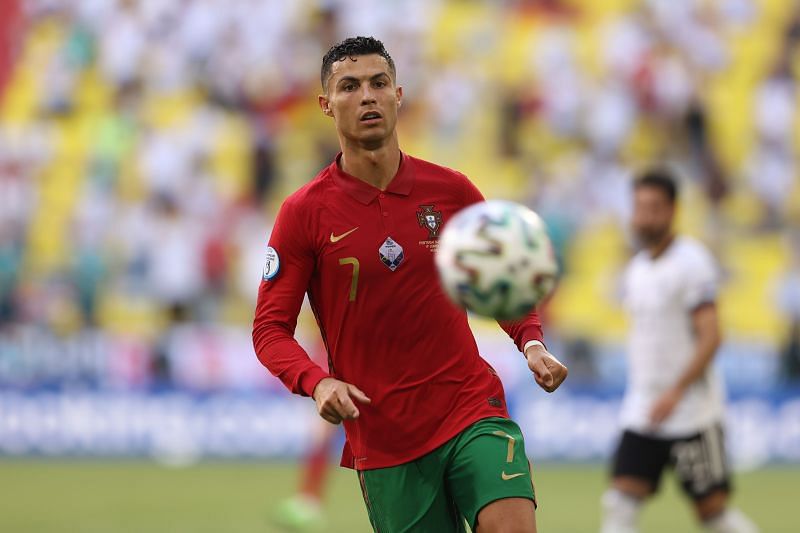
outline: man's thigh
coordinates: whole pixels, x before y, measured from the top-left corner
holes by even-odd
[[[612,477],[616,480],[624,480],[631,479],[645,484],[648,488],[647,493],[652,494],[658,490],[664,469],[670,462],[671,441],[653,438],[626,429],[622,435],[614,456],[612,466]],[[634,496],[640,497],[646,494],[638,494]]]
[[[466,531],[464,524],[444,481],[444,473],[446,465],[446,445],[420,458],[399,466],[358,472],[362,492],[373,529],[381,533],[396,533],[426,531],[450,533],[461,533]]]
[[[499,418],[488,418],[480,421],[461,432],[454,443],[446,474],[447,484],[458,509],[473,529],[476,530],[479,514],[483,508],[496,501],[508,498],[520,498],[535,502],[531,468],[525,452],[524,439],[518,425],[511,420]],[[530,509],[532,518],[533,512],[533,504]]]
[[[685,493],[696,502],[701,502],[714,493],[729,493],[731,489],[731,476],[724,443],[724,434],[721,425],[714,425],[693,436],[675,441],[671,449],[672,462],[674,466],[676,475]]]

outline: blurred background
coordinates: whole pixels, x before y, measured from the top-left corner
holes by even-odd
[[[632,250],[627,226],[631,177],[653,163],[669,165],[682,177],[680,230],[700,238],[713,250],[725,274],[720,301],[726,340],[717,361],[729,389],[728,446],[741,480],[737,501],[766,531],[799,531],[800,519],[788,496],[800,487],[800,115],[797,78],[800,73],[800,2],[785,0],[373,0],[0,0],[0,479],[0,531],[273,531],[268,514],[299,483],[295,464],[312,446],[319,426],[312,401],[292,396],[256,361],[249,330],[271,223],[282,200],[328,164],[338,150],[333,124],[317,108],[320,60],[331,45],[349,35],[372,35],[383,40],[395,60],[405,96],[400,122],[401,147],[410,154],[465,171],[487,197],[513,199],[530,205],[547,220],[564,273],[558,290],[544,310],[549,347],[571,367],[567,385],[549,397],[536,388],[514,346],[496,324],[474,321],[482,353],[502,374],[513,413],[525,430],[528,452],[539,467],[540,525],[546,531],[595,531],[607,460],[617,435],[616,417],[625,377],[625,320],[617,301],[617,279]],[[331,473],[322,531],[368,531],[368,523],[354,474],[335,470]],[[691,518],[667,480],[667,496],[645,515],[647,531],[692,531]],[[310,352],[320,352],[314,317],[304,310],[297,335]]]

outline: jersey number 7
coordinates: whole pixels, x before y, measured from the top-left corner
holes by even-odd
[[[349,293],[349,302],[355,301],[357,293],[359,275],[360,265],[358,259],[354,257],[348,257],[339,259],[339,265],[352,265],[352,274],[351,285]]]

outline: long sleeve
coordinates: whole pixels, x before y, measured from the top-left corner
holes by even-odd
[[[259,360],[274,375],[279,378],[288,389],[297,394],[311,396],[316,385],[329,374],[312,361],[294,337],[297,319],[315,264],[314,254],[307,234],[309,223],[306,217],[301,216],[302,211],[288,199],[281,208],[268,244],[274,250],[279,266],[276,274],[268,278],[266,273],[260,285],[252,333],[254,349]]]
[[[522,319],[515,321],[497,321],[502,328],[511,338],[522,353],[526,343],[533,340],[543,341],[543,332],[540,319],[535,309]]]

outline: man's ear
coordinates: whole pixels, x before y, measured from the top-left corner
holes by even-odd
[[[403,89],[402,86],[398,86],[396,89],[396,97],[398,109],[402,104]]]
[[[330,101],[326,95],[318,95],[318,102],[321,109],[326,116],[333,117],[333,112],[330,106]]]

